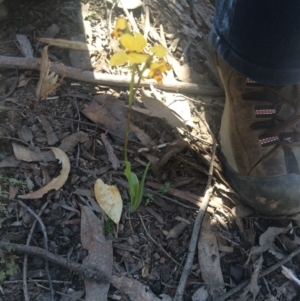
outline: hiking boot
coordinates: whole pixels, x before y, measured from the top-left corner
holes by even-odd
[[[225,63],[221,57],[214,53],[215,60],[219,75],[225,91],[226,101],[221,123],[220,135],[221,155],[226,171],[226,177],[232,187],[238,194],[243,202],[255,209],[259,213],[272,216],[293,215],[300,212],[300,85],[295,85],[278,87],[262,85],[245,77]]]

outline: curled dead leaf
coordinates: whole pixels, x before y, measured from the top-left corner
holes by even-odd
[[[104,183],[101,179],[97,179],[97,180],[94,187],[95,197],[99,205],[108,216],[117,224],[119,224],[120,219],[122,211],[123,203],[121,196],[117,187],[113,185],[108,185]]]
[[[70,162],[68,157],[65,152],[58,148],[51,147],[48,149],[51,149],[57,159],[61,161],[62,167],[61,172],[59,176],[55,178],[49,183],[40,189],[34,192],[28,194],[22,195],[17,196],[22,199],[38,199],[40,198],[49,191],[53,189],[57,191],[58,190],[63,186],[68,178],[68,177],[70,170]]]

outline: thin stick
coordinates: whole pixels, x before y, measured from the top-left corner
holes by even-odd
[[[19,253],[23,253],[35,255],[40,256],[50,261],[70,269],[71,270],[83,275],[85,277],[96,281],[105,283],[109,282],[113,285],[118,289],[128,295],[131,300],[142,300],[137,298],[136,292],[131,288],[133,287],[143,294],[143,300],[160,301],[162,300],[156,297],[148,288],[141,283],[134,279],[130,279],[126,277],[120,277],[112,275],[107,274],[70,260],[63,258],[43,249],[36,247],[22,245],[18,244],[8,243],[0,241],[0,248],[4,250],[10,249]]]
[[[30,301],[29,292],[28,294],[27,275],[27,270],[28,254],[26,254],[24,255],[23,266],[23,285],[24,297],[25,301]],[[29,246],[35,229],[36,224],[38,221],[36,218],[27,237],[26,245]],[[38,217],[40,217],[50,202],[49,197],[46,198],[48,199],[47,201],[40,210],[38,214]]]
[[[208,189],[205,194],[202,203],[195,220],[192,234],[188,252],[187,259],[183,269],[174,299],[174,301],[182,301],[187,280],[190,273],[193,262],[194,257],[198,239],[202,221],[205,213],[209,202],[212,189]]]
[[[130,80],[130,76],[120,75],[105,74],[97,72],[86,71],[76,68],[68,67],[61,64],[51,63],[50,71],[62,76],[76,80],[86,82],[110,86],[117,86],[128,87]],[[138,86],[148,88],[152,85],[160,89],[168,91],[175,91],[179,93],[184,93],[203,95],[221,96],[225,94],[220,88],[208,85],[194,84],[183,82],[164,83],[163,85],[159,85],[153,80],[145,80]],[[8,57],[0,55],[0,68],[14,68],[23,69],[40,70],[40,60],[33,58]]]
[[[45,226],[39,216],[30,208],[21,201],[19,200],[18,199],[17,203],[27,210],[30,214],[34,216],[39,223],[41,227],[44,238],[44,247],[47,252],[48,249],[48,245],[47,232]],[[48,260],[46,260],[45,263],[45,268],[47,275],[49,283],[50,292],[51,298],[51,300],[54,300],[54,291],[53,286],[51,280],[51,276],[50,274]]]
[[[203,218],[208,206],[208,205],[212,191],[211,184],[213,172],[213,165],[215,158],[216,146],[216,142],[214,142],[213,146],[208,178],[205,195],[204,196],[195,221],[192,234],[190,243],[187,257],[185,265],[183,269],[174,299],[174,301],[182,301],[183,299],[186,283],[192,267],[199,235]]]
[[[144,223],[141,215],[139,214],[138,213],[141,222],[146,233],[146,234],[151,241],[158,247],[159,247],[160,250],[171,260],[177,265],[180,266],[181,264],[172,257],[159,243],[157,243],[155,239],[151,236],[146,227]]]

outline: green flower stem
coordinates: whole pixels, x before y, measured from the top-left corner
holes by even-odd
[[[129,103],[128,111],[127,115],[126,128],[125,134],[124,151],[124,157],[126,163],[128,160],[128,145],[130,126],[131,114],[133,101],[135,93],[134,86],[136,69],[136,65],[134,63],[132,66],[132,75],[130,84]]]
[[[126,123],[126,127],[124,148],[125,170],[125,174],[129,184],[131,205],[130,211],[133,212],[138,208],[141,202],[143,194],[144,186],[145,181],[148,170],[150,166],[150,162],[147,164],[142,176],[141,181],[140,181],[135,173],[131,169],[131,165],[128,159],[128,145],[130,126],[132,108],[134,97],[136,93],[138,87],[141,81],[143,72],[146,70],[147,66],[146,64],[141,71],[138,66],[139,65],[133,64],[131,68],[132,75],[130,84],[129,99],[129,103]],[[138,74],[138,82],[135,88],[135,75]]]
[[[141,71],[135,63],[132,66],[132,73],[130,85],[129,96],[129,103],[127,116],[126,125],[125,139],[124,146],[124,158],[126,163],[128,160],[128,144],[130,128],[130,124],[132,109],[133,102],[134,98],[137,88],[135,89],[134,88],[135,82],[135,78],[136,72],[138,75],[138,81],[136,87],[138,87],[140,84],[142,77],[143,72],[147,69],[146,63],[144,67]]]

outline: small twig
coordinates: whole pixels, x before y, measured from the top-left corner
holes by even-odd
[[[77,169],[79,165],[80,150],[80,146],[78,143],[77,148],[76,163],[75,165]],[[77,100],[75,97],[74,101],[76,108],[78,116],[78,121],[79,121],[81,121],[80,112],[77,101]],[[80,131],[80,123],[78,122],[77,125],[77,131]]]
[[[207,183],[206,188],[207,191],[211,186],[212,179],[213,175],[214,163],[216,152],[217,144],[215,139],[212,135],[214,143],[213,144],[212,149],[212,153],[210,165],[209,170]]]
[[[28,254],[26,254],[24,255],[23,266],[23,288],[25,301],[30,301],[29,292],[28,294],[27,277],[27,270]],[[29,246],[35,229],[36,223],[39,221],[36,219],[33,224],[27,238],[26,245]],[[39,214],[38,212],[38,217],[41,217],[42,214],[50,202],[50,200],[48,196],[47,198],[48,199],[47,201],[40,210]],[[50,197],[50,194],[49,195]]]
[[[143,221],[142,217],[139,212],[139,215],[138,213],[141,222],[146,233],[146,234],[151,241],[157,246],[158,246],[161,251],[170,259],[177,265],[180,266],[181,264],[172,257],[160,244],[155,241],[149,233]]]
[[[259,274],[258,278],[264,277],[282,266],[284,264],[289,261],[294,257],[300,253],[300,247],[299,247],[290,254],[280,261],[272,266],[271,266],[263,271]],[[251,280],[249,279],[244,281],[235,287],[233,288],[223,295],[212,301],[224,301],[228,298],[241,290],[249,284]]]
[[[187,280],[189,275],[191,271],[192,266],[198,240],[202,222],[205,213],[207,209],[210,198],[212,192],[212,188],[210,188],[213,174],[213,165],[215,158],[216,147],[216,143],[214,140],[210,165],[207,182],[205,195],[204,196],[196,218],[194,224],[193,230],[190,242],[187,258],[185,265],[183,269],[174,299],[174,301],[182,301]]]
[[[48,245],[47,232],[45,226],[39,216],[30,208],[21,201],[19,200],[16,202],[28,211],[28,212],[34,216],[39,223],[44,237],[44,247],[47,252],[48,250]],[[48,260],[46,260],[45,263],[45,269],[47,274],[51,296],[51,300],[54,300],[54,293],[53,286],[51,280],[51,276],[50,274]]]

